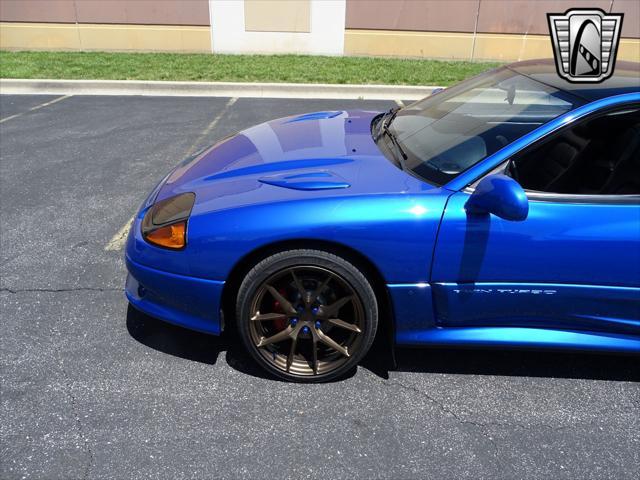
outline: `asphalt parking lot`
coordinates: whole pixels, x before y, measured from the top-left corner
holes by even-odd
[[[123,293],[125,270],[117,235],[159,179],[190,152],[232,132],[275,117],[312,111],[348,108],[387,109],[396,103],[375,101],[137,97],[69,97],[41,107],[60,96],[1,96],[0,101],[0,271],[1,359],[0,478],[509,478],[640,478],[640,369],[638,358],[576,354],[492,351],[400,350],[397,369],[390,370],[375,350],[350,378],[326,385],[292,385],[269,378],[256,368],[233,337],[220,339],[170,326],[130,310]]]

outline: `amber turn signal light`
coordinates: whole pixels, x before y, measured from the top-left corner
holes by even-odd
[[[188,220],[195,201],[195,194],[191,192],[187,192],[160,201],[156,203],[145,213],[141,226],[141,232],[145,240],[151,244],[169,249],[176,250],[183,249],[186,245],[186,233]]]
[[[160,227],[145,234],[145,239],[149,242],[156,245],[172,249],[182,249],[186,244],[186,221],[181,222],[161,227]]]

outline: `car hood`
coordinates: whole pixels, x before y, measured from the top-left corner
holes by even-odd
[[[196,193],[196,211],[205,205],[209,208],[220,209],[260,203],[331,196],[410,193],[435,188],[402,171],[382,154],[372,138],[370,127],[372,119],[378,112],[356,111],[319,112],[279,119],[258,125],[226,138],[187,161],[173,171],[159,190],[157,201],[187,191]]]

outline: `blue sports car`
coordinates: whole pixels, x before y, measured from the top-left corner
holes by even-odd
[[[156,318],[214,335],[234,326],[252,357],[268,371],[287,380],[317,382],[333,379],[356,367],[380,331],[391,345],[553,348],[640,353],[640,65],[618,62],[615,75],[601,84],[571,84],[558,77],[552,61],[528,61],[492,70],[403,108],[383,112],[353,111],[324,111],[269,121],[230,136],[179,165],[156,187],[137,214],[126,245],[126,295],[134,307]]]

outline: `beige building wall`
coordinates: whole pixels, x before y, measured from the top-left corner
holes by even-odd
[[[9,49],[102,50],[245,53],[283,53],[415,57],[449,59],[510,61],[553,56],[545,14],[585,6],[582,0],[0,0],[0,48]],[[588,6],[625,14],[618,59],[640,61],[640,0],[591,0]]]
[[[0,24],[0,48],[14,50],[70,50],[93,51],[150,51],[207,53],[211,51],[210,27],[190,26],[109,24],[70,24],[38,23],[4,23]]]
[[[289,0],[244,0],[244,27],[245,31],[259,32],[288,32],[309,33],[311,30],[311,0],[299,0],[292,2]]]
[[[214,53],[249,54],[283,53],[328,55],[340,55],[344,54],[345,26],[345,0],[210,0],[210,7],[213,45],[212,49]]]

